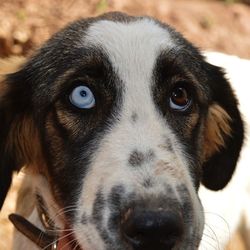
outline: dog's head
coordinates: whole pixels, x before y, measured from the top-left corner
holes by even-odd
[[[209,188],[215,190],[222,189],[229,181],[234,171],[243,139],[243,125],[237,106],[237,101],[221,69],[206,62],[198,50],[170,27],[148,17],[133,17],[118,13],[113,13],[94,18],[81,20],[70,25],[50,39],[21,69],[1,80],[0,91],[0,188],[0,204],[2,205],[11,182],[12,172],[25,165],[34,175],[44,177],[56,203],[64,212],[66,222],[73,230],[78,243],[86,249],[195,249],[199,243],[204,225],[202,208],[197,193],[200,182]],[[44,187],[38,186],[38,189],[42,196]]]

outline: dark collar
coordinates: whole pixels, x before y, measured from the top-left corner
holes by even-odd
[[[58,248],[58,236],[54,221],[49,217],[48,210],[42,197],[38,194],[36,194],[36,206],[40,220],[43,225],[44,229],[45,227],[45,232],[40,229],[27,220],[23,217],[17,214],[10,214],[9,217],[10,220],[18,231],[24,235],[37,245],[39,247],[42,249],[47,250],[57,250]]]

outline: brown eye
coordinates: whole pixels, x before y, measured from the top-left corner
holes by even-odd
[[[175,110],[180,111],[186,111],[187,109],[190,105],[192,100],[190,95],[186,88],[184,87],[178,86],[173,89],[170,96],[170,107]]]

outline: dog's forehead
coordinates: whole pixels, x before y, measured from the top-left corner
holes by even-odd
[[[128,78],[128,76],[136,72],[142,76],[146,76],[152,72],[153,66],[157,58],[161,51],[172,49],[175,45],[170,33],[166,27],[164,28],[158,24],[155,20],[145,17],[143,18],[136,18],[128,22],[124,22],[109,20],[100,20],[91,24],[87,30],[84,37],[84,46],[93,46],[103,50],[108,57],[114,67],[122,78]]]
[[[119,49],[120,50],[128,49],[128,46],[136,46],[137,49],[147,49],[154,50],[168,46],[169,47],[173,47],[173,42],[169,30],[165,27],[162,26],[152,18],[144,17],[136,18],[131,21],[127,22],[123,22],[110,20],[99,20],[91,24],[88,28],[86,32],[86,37],[84,38],[87,43],[101,46],[107,50],[107,51]]]
[[[190,54],[194,55],[198,54],[197,50],[169,26],[149,17],[137,17],[129,16],[119,13],[110,13],[94,18],[82,19],[71,24],[51,38],[28,63],[25,69],[25,73],[28,79],[32,79],[31,85],[36,86],[33,97],[36,103],[37,96],[43,97],[43,103],[47,104],[56,98],[61,86],[72,83],[73,78],[79,73],[83,75],[86,69],[94,72],[97,68],[102,70],[109,76],[120,80],[114,82],[116,86],[121,87],[121,82],[123,88],[130,87],[130,93],[134,92],[134,86],[138,89],[142,87],[147,88],[151,85],[155,85],[154,77],[160,72],[167,71],[167,67],[159,67],[161,61],[163,57],[171,64],[174,59],[176,65],[175,57],[181,54]]]

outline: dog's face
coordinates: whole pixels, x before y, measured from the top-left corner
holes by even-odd
[[[2,204],[10,184],[12,171],[17,170],[24,165],[35,175],[43,176],[49,184],[49,189],[58,207],[62,209],[67,226],[71,228],[79,245],[85,249],[194,249],[198,247],[202,234],[204,222],[202,208],[197,193],[200,182],[212,189],[217,190],[223,188],[230,179],[235,167],[243,139],[243,128],[236,100],[229,85],[220,69],[207,63],[194,47],[168,26],[147,17],[142,18],[132,17],[118,13],[112,13],[97,18],[82,20],[67,27],[50,40],[17,72],[2,80],[0,98],[1,171],[0,179]],[[43,196],[43,187],[39,186],[38,191]]]

